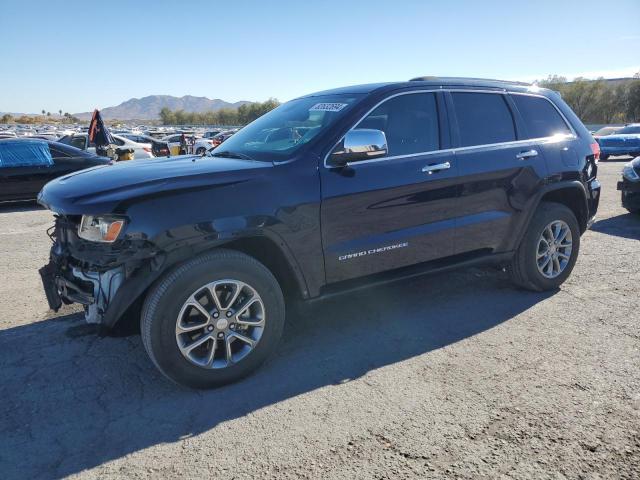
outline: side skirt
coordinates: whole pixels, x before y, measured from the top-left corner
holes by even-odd
[[[376,274],[361,278],[343,281],[327,285],[321,289],[321,295],[304,301],[308,303],[319,301],[349,293],[417,277],[459,269],[477,266],[501,266],[509,262],[514,255],[513,251],[500,253],[472,252],[443,259],[435,260]]]

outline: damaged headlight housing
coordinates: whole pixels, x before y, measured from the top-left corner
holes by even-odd
[[[630,181],[634,182],[640,180],[640,178],[636,172],[634,168],[634,162],[629,162],[624,166],[623,171],[622,173],[623,177]]]
[[[83,215],[81,222],[78,228],[78,236],[83,239],[88,241],[106,243],[112,243],[117,239],[125,224],[125,219],[121,217],[102,215],[98,216],[88,215]]]

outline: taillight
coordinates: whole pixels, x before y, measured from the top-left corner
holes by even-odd
[[[152,151],[153,150],[149,147],[143,147],[143,150],[146,152],[151,153]]]
[[[601,153],[599,144],[596,142],[595,142],[591,144],[590,145],[596,164],[599,160],[600,154]]]

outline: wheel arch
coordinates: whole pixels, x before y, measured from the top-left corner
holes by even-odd
[[[270,270],[280,285],[286,298],[299,299],[305,299],[310,296],[305,279],[293,256],[289,251],[285,243],[267,234],[258,234],[232,238],[213,244],[203,244],[189,248],[179,249],[151,260],[140,266],[118,291],[105,314],[104,321],[104,327],[112,328],[123,321],[135,321],[143,300],[152,286],[169,272],[189,259],[201,254],[218,249],[225,249],[241,252],[257,260]]]
[[[586,191],[584,186],[579,180],[573,181],[565,181],[545,185],[529,202],[525,207],[515,228],[516,235],[512,236],[512,240],[507,250],[515,251],[523,238],[536,210],[542,202],[552,202],[561,204],[567,206],[575,215],[579,225],[581,234],[585,232],[587,228],[589,214]]]
[[[553,202],[565,205],[573,212],[579,224],[581,233],[586,232],[589,213],[586,194],[585,190],[581,183],[577,182],[569,185],[558,188],[551,189],[543,194],[539,203],[546,202]]]

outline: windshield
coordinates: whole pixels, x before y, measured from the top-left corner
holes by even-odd
[[[616,134],[633,134],[640,133],[640,126],[627,126],[617,131]]]
[[[354,95],[329,95],[303,98],[290,101],[280,106],[259,118],[229,138],[211,153],[215,156],[225,156],[226,152],[231,156],[241,156],[263,161],[282,160],[288,158],[347,112],[362,96]]]
[[[619,127],[604,127],[596,131],[594,135],[601,136],[606,136],[612,134],[616,132],[621,128]]]

